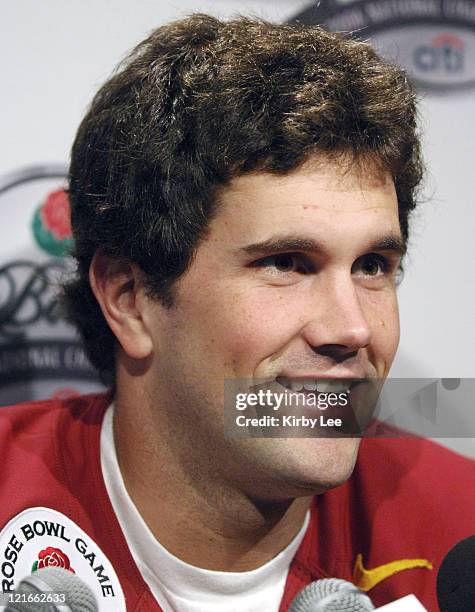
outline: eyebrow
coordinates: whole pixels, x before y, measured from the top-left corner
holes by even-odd
[[[312,238],[307,238],[295,235],[278,236],[259,242],[250,244],[240,248],[237,252],[252,255],[269,255],[279,252],[304,251],[321,251],[323,250],[319,243]],[[406,253],[407,247],[406,243],[400,235],[394,234],[388,234],[376,240],[368,245],[367,251],[391,251],[403,257]]]

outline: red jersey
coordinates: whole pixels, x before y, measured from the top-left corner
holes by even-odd
[[[299,590],[312,581],[324,577],[339,577],[354,582],[366,590],[377,607],[413,592],[430,611],[436,610],[436,576],[443,557],[454,544],[475,532],[473,505],[475,486],[475,463],[429,441],[413,438],[363,439],[354,473],[345,484],[315,498],[312,503],[310,524],[303,541],[290,566],[280,612],[285,612]],[[132,557],[111,505],[103,480],[100,457],[100,433],[104,413],[111,399],[108,394],[30,403],[0,409],[0,531],[13,524],[17,531],[8,533],[8,542],[0,536],[0,582],[4,590],[12,590],[13,581],[24,577],[14,575],[26,545],[38,540],[38,557],[34,562],[38,568],[47,556],[57,554],[67,566],[87,562],[94,572],[105,600],[116,595],[117,589],[111,574],[115,571],[126,601],[127,610],[148,612],[161,611]],[[65,516],[64,521],[44,520],[43,509],[51,509],[51,516]],[[62,545],[45,546],[48,534]],[[38,519],[22,513],[31,508],[38,512]],[[18,515],[28,517],[21,524],[12,522]],[[112,563],[113,571],[100,557],[101,553]],[[72,524],[78,527],[73,539],[69,530]]]

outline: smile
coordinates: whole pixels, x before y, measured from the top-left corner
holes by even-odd
[[[349,392],[350,388],[354,382],[350,380],[337,380],[309,379],[290,379],[282,377],[277,377],[276,381],[281,385],[290,390],[295,392],[298,391],[317,391],[321,393],[332,393]]]

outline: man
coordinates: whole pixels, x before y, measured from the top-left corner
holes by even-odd
[[[129,610],[286,610],[298,590],[316,578],[331,576],[354,580],[380,605],[413,591],[433,610],[435,606],[435,574],[440,561],[451,545],[475,528],[464,492],[456,484],[475,485],[472,463],[425,442],[413,440],[366,440],[352,478],[360,441],[358,437],[236,438],[224,435],[224,381],[244,379],[299,389],[348,389],[354,381],[386,378],[399,341],[396,280],[408,238],[408,220],[421,174],[414,94],[401,70],[383,63],[369,46],[311,27],[274,25],[241,17],[226,23],[201,14],[158,28],[139,46],[97,94],[79,130],[72,152],[70,187],[78,276],[66,289],[68,305],[94,363],[114,389],[109,395],[5,410],[2,438],[10,470],[3,475],[5,494],[34,472],[36,481],[3,508],[4,590],[11,590],[17,562],[31,541],[46,546],[46,537],[63,539],[38,552],[39,564],[55,555],[75,571],[86,560],[99,582],[101,607],[122,591]],[[18,432],[16,451],[8,450],[12,428]],[[12,477],[12,464],[29,465],[18,474]],[[450,484],[444,479],[448,469],[457,475]]]

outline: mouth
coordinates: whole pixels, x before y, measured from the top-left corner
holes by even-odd
[[[294,431],[287,421],[281,423],[285,435],[281,437],[360,437],[373,417],[378,395],[377,380],[363,372],[347,372],[345,376],[319,375],[292,376],[286,373],[265,379],[254,379],[254,384],[250,387],[254,393],[270,394],[261,398],[254,409],[259,417],[266,414],[277,415],[284,420],[289,418],[301,423]],[[309,428],[304,419],[312,420],[316,423]]]
[[[314,378],[290,378],[278,376],[275,380],[280,385],[293,392],[302,392],[309,391],[323,393],[348,393],[353,386],[362,380],[358,379],[336,379]]]

